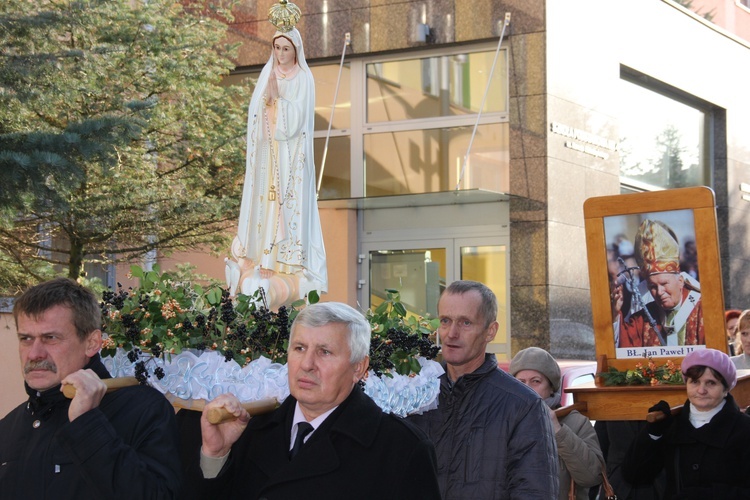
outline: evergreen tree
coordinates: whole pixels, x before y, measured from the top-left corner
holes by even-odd
[[[251,89],[247,86],[221,86],[221,80],[234,66],[232,59],[237,48],[226,43],[227,25],[221,21],[229,12],[202,0],[3,0],[0,9],[0,181],[0,290],[5,292],[61,272],[73,278],[80,276],[84,262],[109,262],[138,258],[155,249],[164,253],[201,247],[224,251],[228,247],[227,234],[237,218],[244,164],[245,112]]]
[[[692,11],[696,14],[701,16],[710,22],[713,21],[716,9],[712,9],[707,12],[701,12],[700,6],[696,8],[693,7],[693,0],[675,0],[676,3],[681,5],[687,9]]]
[[[660,179],[657,185],[673,188],[686,187],[690,185],[689,178],[689,171],[685,169],[682,157],[687,149],[681,144],[682,138],[679,129],[673,125],[668,125],[656,139],[656,150],[658,154],[654,161],[654,172],[658,175]]]

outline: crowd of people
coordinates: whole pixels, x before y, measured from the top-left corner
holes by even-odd
[[[300,311],[292,325],[288,353],[288,379],[291,394],[276,411],[252,418],[231,393],[215,398],[186,425],[178,426],[171,406],[158,391],[141,385],[108,392],[103,380],[110,377],[100,360],[102,337],[99,302],[91,291],[69,279],[59,278],[29,288],[14,304],[21,363],[28,399],[0,421],[0,499],[203,498],[525,499],[597,498],[606,460],[612,474],[616,459],[622,498],[750,498],[750,478],[733,467],[750,461],[750,417],[741,412],[730,393],[747,351],[733,358],[715,349],[698,349],[685,356],[681,368],[687,384],[687,401],[678,411],[662,401],[650,409],[665,418],[627,429],[614,423],[598,434],[588,419],[576,411],[558,415],[562,377],[557,363],[548,352],[535,346],[517,352],[507,373],[499,369],[496,357],[485,350],[498,331],[496,295],[484,284],[460,280],[447,286],[438,303],[439,331],[445,372],[441,377],[437,409],[404,418],[384,413],[362,390],[359,383],[368,370],[371,328],[364,315],[344,303],[328,302],[309,305]],[[750,310],[738,317],[739,338],[750,337]],[[212,424],[206,416],[214,409],[225,409],[232,418]],[[608,438],[627,436],[618,453]],[[60,391],[63,387],[76,389],[70,399]]]
[[[685,405],[676,409],[661,400],[650,409],[663,417],[651,422],[593,422],[577,411],[561,412],[561,371],[552,354],[534,346],[517,352],[506,374],[486,348],[498,331],[496,295],[485,285],[474,281],[453,281],[437,302],[443,368],[437,408],[403,418],[384,413],[360,388],[368,371],[371,327],[364,315],[346,304],[326,301],[302,308],[291,326],[287,363],[290,394],[276,410],[252,418],[233,394],[224,394],[207,403],[202,413],[184,411],[176,416],[167,398],[151,387],[135,386],[108,393],[104,380],[111,378],[99,357],[103,339],[99,301],[91,291],[71,280],[62,277],[31,287],[15,301],[13,310],[27,400],[0,420],[0,500],[33,499],[343,499],[434,500],[569,499],[602,498],[599,486],[609,473],[621,499],[750,499],[750,479],[737,466],[750,463],[750,417],[741,412],[729,391],[737,384],[737,369],[750,369],[750,310],[726,312],[727,334],[732,356],[713,349],[692,350],[681,363],[687,389]],[[248,110],[248,158],[237,234],[225,269],[230,293],[266,290],[273,304],[327,289],[326,258],[316,200],[313,145],[315,89],[296,22],[286,15],[271,40],[271,54],[261,73]],[[620,234],[608,251],[615,346],[706,345],[696,243],[687,239],[681,248],[674,230],[661,221],[643,219],[632,243]],[[216,424],[207,415],[218,408],[232,416]]]

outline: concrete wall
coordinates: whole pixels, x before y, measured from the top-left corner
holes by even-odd
[[[299,0],[294,2],[302,10],[302,17],[297,26],[302,35],[307,59],[316,59],[340,56],[346,32],[352,34],[350,53],[361,54],[480,40],[499,36],[505,13],[512,12],[513,34],[533,32],[543,27],[545,1],[539,0],[512,0],[500,2],[496,0],[431,0],[427,1],[379,0]],[[235,21],[230,24],[231,40],[242,43],[238,60],[238,66],[264,65],[270,54],[269,44],[275,29],[267,20],[269,7],[278,0],[258,0],[240,5],[235,11]],[[417,41],[416,30],[418,23],[430,25],[432,37],[429,42]]]
[[[356,283],[356,258],[357,254],[356,227],[356,211],[348,209],[319,209],[328,265],[329,292],[322,296],[322,300],[342,302],[356,306],[356,287],[351,285]],[[189,263],[197,267],[196,272],[206,275],[221,282],[225,282],[225,269],[224,258],[231,255],[228,247],[225,256],[216,256],[201,251],[175,253],[167,257],[159,257],[157,261],[162,271],[174,269],[177,264]],[[117,270],[118,280],[125,286],[137,286],[137,280],[126,278],[130,264],[121,264]]]
[[[18,343],[15,324],[11,313],[0,313],[0,381],[0,419],[14,408],[26,400],[27,396],[24,389],[18,350]]]
[[[671,2],[643,0],[621,3],[580,0],[575,2],[548,2],[547,56],[548,122],[561,122],[608,139],[619,140],[617,116],[617,92],[621,64],[725,110],[726,124],[718,122],[713,159],[713,187],[716,193],[726,305],[741,308],[750,306],[747,300],[750,286],[745,278],[750,270],[748,259],[748,202],[741,199],[739,183],[750,181],[750,150],[745,141],[750,119],[750,100],[747,83],[750,79],[750,45]],[[587,322],[589,302],[581,206],[586,197],[618,193],[619,156],[612,153],[607,161],[562,147],[565,137],[549,134],[548,183],[556,189],[550,191],[548,201],[549,218],[550,316],[568,317],[575,321]],[[724,126],[726,137],[722,143]]]

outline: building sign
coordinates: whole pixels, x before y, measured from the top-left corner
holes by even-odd
[[[610,154],[603,150],[618,151],[618,142],[603,138],[594,134],[559,123],[555,122],[550,122],[550,132],[556,134],[561,135],[570,139],[565,141],[564,147],[571,149],[603,159],[608,159]]]

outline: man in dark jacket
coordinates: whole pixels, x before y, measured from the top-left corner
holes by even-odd
[[[164,499],[174,498],[180,486],[180,470],[177,435],[172,407],[163,396],[153,389],[141,386],[127,388],[108,394],[102,378],[110,378],[99,356],[102,340],[100,308],[96,297],[88,290],[71,280],[60,278],[30,288],[15,303],[13,311],[18,333],[20,359],[29,400],[15,409],[0,421],[0,499],[112,499],[119,498]],[[68,400],[60,390],[67,383],[75,388],[75,396]]]
[[[251,420],[236,398],[226,393],[206,405],[201,421],[202,443],[199,468],[189,475],[192,484],[189,493],[204,498],[291,499],[314,498],[337,499],[439,499],[434,447],[423,433],[398,417],[384,413],[357,385],[368,370],[371,327],[362,314],[345,304],[329,302],[309,305],[299,313],[292,327],[288,353],[288,373],[291,396],[273,413],[256,417]],[[238,418],[215,425],[208,422],[206,416],[211,408],[224,408]]]
[[[438,303],[439,333],[446,372],[442,377],[438,408],[420,415],[410,416],[409,420],[425,430],[436,446],[440,489],[445,500],[472,499],[550,499],[558,497],[557,450],[547,408],[542,399],[530,389],[499,369],[494,355],[484,352],[498,330],[496,297],[490,289],[481,283],[470,281],[456,281],[447,287]]]

